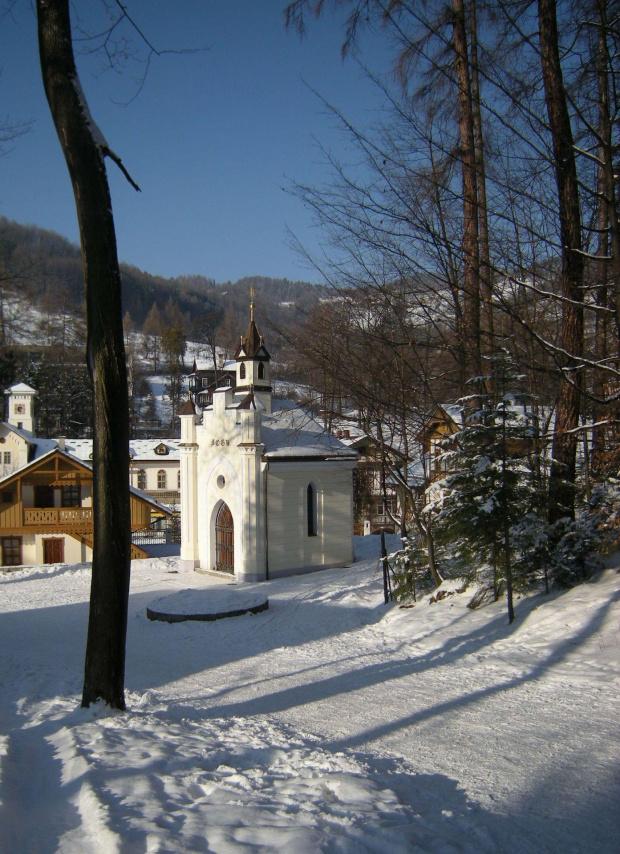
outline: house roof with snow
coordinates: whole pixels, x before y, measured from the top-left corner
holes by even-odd
[[[168,459],[178,461],[180,457],[179,445],[181,439],[171,438],[158,438],[156,439],[144,439],[130,440],[129,451],[132,461],[137,462],[144,462]],[[53,439],[30,439],[29,441],[36,446],[34,457],[37,459],[56,448],[62,449],[63,441],[65,451],[76,459],[87,462],[92,460],[93,448],[93,439]]]
[[[25,383],[18,383],[5,390],[5,394],[36,394],[37,392],[32,388]]]

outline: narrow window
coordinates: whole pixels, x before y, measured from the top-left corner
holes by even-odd
[[[180,468],[177,473],[177,489],[180,489],[181,487],[181,475]]]
[[[246,368],[245,363],[241,363],[239,371],[239,375],[240,379],[245,379],[246,377]]]
[[[258,368],[258,378],[260,379],[264,379],[265,375],[265,367],[263,362],[260,362]]]
[[[167,479],[165,470],[159,470],[157,476],[157,489],[167,489]]]
[[[11,453],[10,451],[6,451],[4,452],[3,453],[3,464],[8,465],[12,464],[11,463]]]
[[[316,536],[318,532],[317,523],[317,497],[316,490],[313,484],[311,482],[307,488],[307,512],[308,536]]]
[[[137,488],[141,490],[146,489],[146,474],[145,470],[137,470]]]

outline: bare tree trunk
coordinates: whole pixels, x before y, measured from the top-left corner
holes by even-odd
[[[489,234],[487,208],[486,175],[482,115],[481,109],[478,55],[476,0],[469,0],[469,21],[471,58],[471,81],[476,169],[479,236],[479,267],[480,289],[482,301],[481,326],[481,348],[483,353],[490,355],[493,351],[493,335],[492,290]]]
[[[93,515],[94,519],[94,539],[89,620],[82,705],[86,706],[100,698],[118,710],[124,708],[124,670],[130,564],[130,532],[127,380],[122,326],[121,285],[111,204],[103,153],[104,145],[90,115],[79,83],[73,54],[68,0],[37,0],[40,61],[46,95],[72,181],[80,230],[87,309],[87,357],[94,387]]]
[[[608,321],[604,310],[608,308],[609,246],[609,201],[607,197],[607,159],[612,155],[611,148],[606,144],[610,137],[609,96],[607,73],[607,54],[604,21],[604,2],[599,3],[601,17],[599,29],[597,51],[597,76],[599,107],[599,134],[601,141],[598,152],[600,162],[597,179],[597,201],[598,261],[595,268],[597,283],[595,294],[596,305],[603,310],[595,314],[595,361],[600,364],[604,363],[607,357]],[[609,411],[609,406],[603,403],[606,396],[606,385],[603,371],[595,369],[593,384],[594,399],[593,408],[593,422],[596,424],[604,420]],[[606,438],[608,431],[605,425],[594,427],[592,438],[592,469],[595,474],[603,472],[606,449]]]
[[[463,0],[452,0],[454,52],[458,97],[460,143],[463,195],[463,235],[464,275],[464,318],[468,357],[468,377],[463,377],[465,381],[472,376],[481,374],[480,341],[480,269],[476,153],[466,26]]]
[[[556,8],[556,0],[538,0],[540,53],[545,95],[553,146],[554,162],[558,192],[562,261],[561,284],[564,298],[562,325],[562,347],[565,354],[559,386],[549,486],[549,521],[553,523],[565,516],[574,517],[576,453],[580,410],[580,385],[579,361],[583,353],[583,338],[584,328],[583,305],[584,262],[582,252],[580,203],[572,132],[559,53]]]
[[[617,25],[617,18],[609,24],[607,18],[607,0],[598,0],[597,4],[599,19],[597,23],[599,30],[598,51],[599,117],[599,134],[601,139],[603,188],[609,234],[609,244],[611,251],[611,275],[617,337],[620,341],[620,224],[618,214],[618,205],[616,189],[618,179],[614,169],[614,147],[612,139],[612,123],[610,115],[609,88],[609,79],[617,62],[617,56],[611,55],[608,43],[608,31],[610,26]]]

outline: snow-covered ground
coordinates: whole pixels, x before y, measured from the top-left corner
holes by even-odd
[[[508,626],[503,603],[472,612],[465,607],[470,595],[456,593],[433,605],[426,601],[408,609],[384,606],[374,537],[356,541],[360,559],[349,568],[267,583],[269,611],[216,622],[153,623],[146,618],[146,607],[168,593],[215,583],[206,576],[178,574],[176,557],[133,563],[127,662],[128,713],[114,713],[99,705],[86,711],[79,708],[89,589],[89,567],[39,567],[0,574],[0,851],[4,854],[144,854],[148,852],[271,852],[347,854],[417,852],[483,854],[611,854],[620,851],[619,711],[620,577],[610,569],[594,582],[558,596],[524,598],[517,603],[515,624]]]

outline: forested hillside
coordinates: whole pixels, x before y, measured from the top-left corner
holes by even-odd
[[[221,326],[237,335],[247,324],[250,286],[255,285],[257,315],[283,329],[294,328],[310,306],[316,304],[321,289],[312,284],[260,276],[222,283],[198,274],[164,278],[126,264],[121,264],[124,313],[128,312],[135,330],[139,331],[154,305],[163,317],[181,322],[187,340],[197,340]],[[24,317],[30,307],[43,312],[57,310],[81,316],[84,294],[80,248],[60,235],[31,225],[19,224],[0,216],[0,346],[5,347],[42,340],[39,335],[32,336],[32,329]]]
[[[324,289],[311,284],[258,276],[220,284],[199,274],[167,279],[122,263],[123,303],[133,426],[145,430],[175,430],[175,414],[184,392],[183,376],[190,368],[195,355],[211,356],[216,346],[232,354],[248,322],[251,285],[255,290],[256,316],[267,337],[271,354],[287,361],[287,340],[294,338],[294,332],[318,303]],[[26,381],[37,389],[38,430],[41,436],[68,435],[73,437],[87,434],[91,424],[91,386],[85,362],[84,289],[80,248],[58,234],[30,225],[22,225],[3,217],[0,221],[0,382],[2,390],[15,381]],[[171,418],[158,418],[148,375],[161,375]]]

